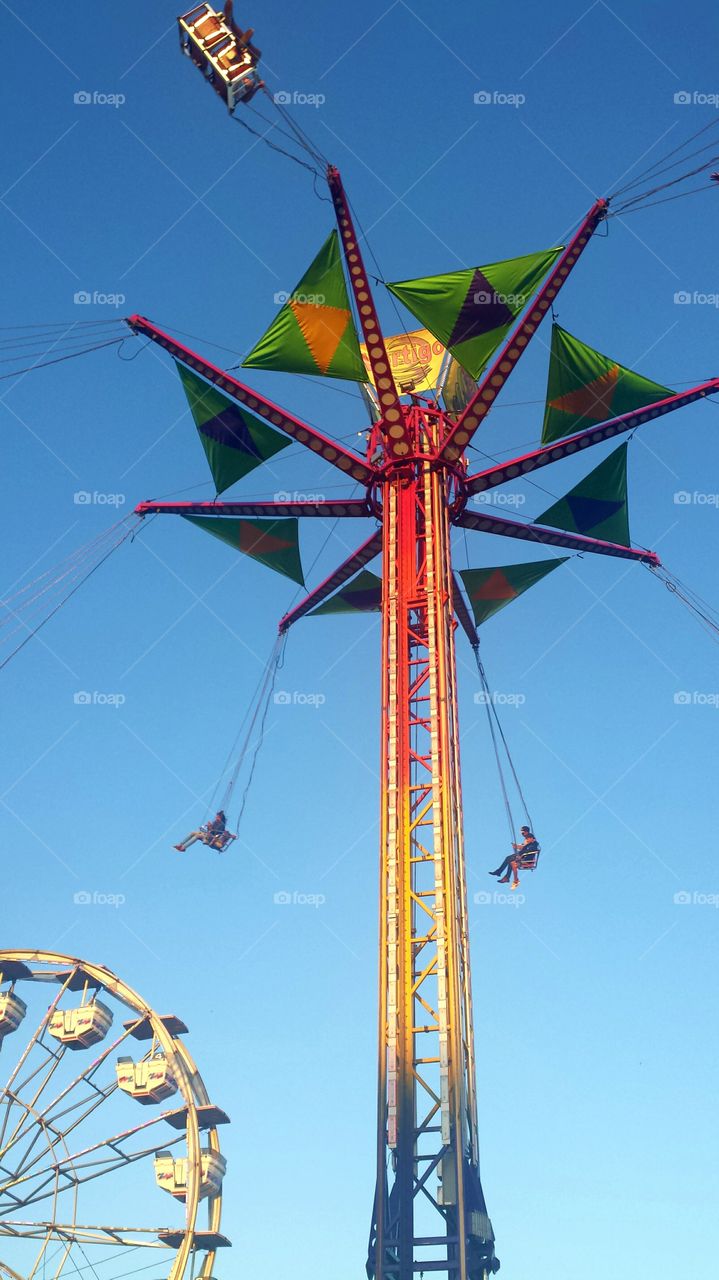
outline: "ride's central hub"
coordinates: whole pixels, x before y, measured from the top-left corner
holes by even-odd
[[[383,418],[374,425],[369,437],[367,460],[378,472],[368,496],[373,511],[380,519],[386,503],[385,494],[388,484],[416,481],[423,469],[431,468],[444,474],[447,486],[447,499],[453,517],[461,512],[468,499],[465,484],[467,465],[464,456],[457,462],[451,462],[442,456],[442,448],[454,425],[454,420],[434,402],[415,397],[410,405],[402,405],[402,425],[409,453],[399,458],[387,446],[387,423]]]

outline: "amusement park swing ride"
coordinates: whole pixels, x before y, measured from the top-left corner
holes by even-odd
[[[565,245],[493,263],[386,285],[423,328],[400,337],[410,370],[398,359],[396,340],[383,334],[363,253],[365,245],[339,172],[265,89],[258,70],[259,52],[231,16],[202,3],[179,20],[181,46],[239,122],[259,93],[280,112],[283,151],[326,180],[337,224],[243,366],[342,379],[360,384],[370,417],[365,453],[347,447],[214,364],[145,317],[133,314],[125,322],[132,332],[164,349],[174,359],[216,487],[216,501],[142,501],[135,516],[178,515],[304,587],[298,521],[365,519],[370,531],[358,548],[285,614],[216,823],[191,835],[221,852],[235,838],[223,822],[251,737],[262,731],[284,643],[291,628],[310,614],[381,612],[381,805],[376,1175],[367,1263],[369,1280],[407,1280],[432,1271],[453,1280],[486,1280],[500,1268],[481,1178],[457,702],[456,632],[462,629],[476,657],[512,835],[516,834],[502,764],[503,752],[524,802],[479,653],[478,626],[576,553],[609,556],[648,566],[716,637],[719,631],[713,610],[665,571],[655,553],[630,543],[626,440],[535,521],[508,519],[470,500],[610,440],[719,390],[719,377],[678,392],[635,372],[553,323],[546,408],[540,447],[471,472],[466,455],[472,441],[594,235],[616,211],[634,211],[700,170],[660,180],[682,160],[655,166],[610,198],[595,200]],[[188,1148],[185,1164],[155,1151],[156,1174],[186,1185],[187,1223],[172,1241],[178,1253],[169,1276],[185,1277],[189,1255],[202,1257],[200,1276],[210,1277],[217,1247],[223,1166],[215,1131],[222,1116],[201,1090],[191,1097],[177,1060],[195,1085],[199,1081],[169,1025],[146,1009],[143,1023],[153,1047],[139,1065],[120,1058],[125,1074],[118,1087],[134,1096],[147,1065],[160,1060],[182,1091]],[[247,501],[219,496],[295,441],[358,487],[359,496],[317,501]],[[15,952],[0,958],[0,1038],[20,1028],[23,982],[44,979],[83,993],[82,1006],[96,1010],[108,989],[133,1004],[117,980],[78,962]],[[450,535],[455,529],[501,536],[550,549],[545,559],[456,571]],[[14,1208],[35,1202],[17,1190],[25,1175],[9,1180],[0,1131],[0,1237],[24,1237],[73,1252],[73,1223],[13,1226]],[[75,559],[62,577],[62,604],[131,532],[120,523],[84,558]],[[32,1038],[49,1055],[43,1070],[52,1075],[52,1018]],[[204,1190],[210,1207],[209,1234],[198,1231],[193,1215]],[[514,872],[537,868],[537,847],[514,857]],[[19,1131],[28,1133],[32,1108],[28,1104]],[[367,569],[381,555],[381,574]],[[200,1128],[211,1136],[201,1149]]]

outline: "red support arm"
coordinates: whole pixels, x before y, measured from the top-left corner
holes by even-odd
[[[341,177],[337,169],[330,164],[327,175],[328,184],[334,205],[350,281],[358,312],[379,401],[385,447],[390,458],[401,459],[410,452],[411,443],[390,365],[375,306]]]
[[[542,466],[564,458],[620,434],[628,432],[645,423],[707,396],[719,390],[719,378],[714,378],[695,387],[616,418],[502,464],[492,467],[468,477],[465,483],[466,493],[475,494],[493,488],[530,473]]]
[[[174,357],[198,373],[229,396],[255,412],[352,478],[368,486],[373,482],[376,473],[374,468],[358,455],[349,451],[302,420],[297,418],[169,336],[144,317],[133,315],[125,321],[134,332],[147,337],[165,349]]]
[[[572,270],[600,222],[606,217],[607,201],[600,198],[591,208],[537,296],[529,312],[509,337],[480,382],[477,390],[458,421],[449,433],[441,451],[441,457],[450,462],[457,461],[495,400]]]
[[[304,501],[250,502],[225,501],[221,502],[164,502],[144,501],[136,506],[134,514],[141,517],[152,514],[194,515],[205,516],[238,516],[252,518],[312,517],[339,518],[363,518],[372,514],[367,502],[361,499],[344,501],[328,501],[308,502]]]
[[[554,530],[531,524],[524,524],[501,517],[465,511],[454,523],[462,527],[482,532],[583,552],[593,553],[639,561],[657,568],[660,564],[658,556],[654,553],[563,531]]]
[[[382,530],[379,529],[331,575],[308,595],[302,602],[286,614],[279,623],[280,634],[287,631],[291,625],[321,603],[336,590],[342,586],[377,555],[382,550]]]
[[[465,601],[457,575],[453,573],[453,606],[455,615],[469,639],[472,648],[477,648],[480,642],[478,633]]]

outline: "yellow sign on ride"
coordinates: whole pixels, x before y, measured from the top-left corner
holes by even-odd
[[[406,334],[400,334],[386,339],[386,347],[391,368],[398,390],[430,391],[436,388],[446,351],[445,347],[428,330],[422,329]],[[361,353],[368,373],[368,381],[372,382],[372,375],[366,345],[360,344]]]

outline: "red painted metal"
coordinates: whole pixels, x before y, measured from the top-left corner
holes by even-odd
[[[195,515],[208,516],[240,516],[252,518],[310,517],[329,518],[364,518],[373,515],[368,502],[362,499],[343,501],[321,501],[315,502],[299,501],[249,502],[234,501],[200,502],[157,502],[150,500],[139,503],[134,510],[135,515],[142,517],[152,514]]]
[[[657,568],[661,561],[655,553],[614,543],[531,524],[527,524],[488,514],[471,512],[466,509],[454,522],[458,526],[481,532],[582,552],[592,553],[638,561]]]
[[[479,644],[479,636],[465,601],[458,578],[453,573],[453,603],[455,616],[465,632],[472,648],[476,648]]]
[[[379,425],[388,457],[397,460],[408,457],[411,447],[411,439],[406,427],[405,418],[394,380],[359,243],[339,171],[330,164],[327,174],[328,185],[333,200],[350,282],[354,297],[373,375],[382,417]]]
[[[606,217],[608,202],[601,198],[594,203],[532,304],[529,312],[511,334],[479,384],[477,391],[456,424],[450,430],[441,449],[441,455],[446,461],[455,462],[461,455],[507,380],[599,224]]]
[[[279,628],[280,633],[287,631],[291,625],[321,603],[347,582],[379,553],[382,547],[382,533],[379,529],[299,604],[280,619]]]
[[[641,409],[615,418],[567,438],[467,477],[464,487],[467,494],[475,494],[504,484],[528,474],[540,467],[559,460],[618,435],[631,431],[642,424],[703,398],[719,390],[719,378],[714,378],[684,392],[678,393]]]
[[[149,338],[165,349],[174,357],[201,375],[228,395],[279,428],[355,480],[369,486],[375,478],[376,470],[358,455],[349,451],[305,422],[299,419],[180,343],[144,317],[133,315],[125,320],[132,331]]]

